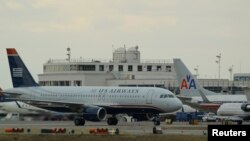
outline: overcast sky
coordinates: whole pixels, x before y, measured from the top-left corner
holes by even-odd
[[[138,45],[141,52],[141,59],[164,59],[181,58],[183,61],[193,73],[196,66],[199,66],[199,73],[201,78],[218,78],[218,67],[216,55],[221,54],[221,76],[224,78],[229,78],[229,74],[228,67],[234,65],[234,73],[243,72],[250,72],[250,13],[250,0],[1,0],[0,3],[0,76],[0,85],[3,89],[12,87],[11,79],[8,66],[6,52],[6,48],[16,48],[24,61],[36,80],[38,80],[37,74],[43,73],[43,65],[48,59],[53,58],[62,59],[66,58],[66,48],[70,46],[72,54],[72,58],[99,58],[108,59],[112,58],[112,53],[114,49],[123,46],[129,47]]]

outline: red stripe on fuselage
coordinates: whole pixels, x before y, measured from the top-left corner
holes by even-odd
[[[217,110],[221,105],[222,104],[211,104],[213,103],[209,104],[211,103],[208,103],[204,104],[200,104],[201,107],[209,109],[213,109]]]

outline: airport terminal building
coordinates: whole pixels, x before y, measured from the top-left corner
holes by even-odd
[[[70,50],[68,47],[68,59],[55,60],[51,59],[46,62],[43,66],[43,73],[38,75],[39,80],[39,84],[43,86],[120,86],[143,87],[161,87],[166,88],[178,94],[178,84],[172,60],[144,60],[140,58],[140,51],[138,50],[138,46],[127,49],[123,47],[116,49],[113,53],[113,59],[107,60],[85,59],[71,59]],[[233,93],[239,93],[242,86],[250,87],[250,74],[245,74],[241,77],[241,73],[234,77],[234,81],[230,81],[227,79],[199,79],[199,82],[206,88],[212,90],[216,92],[227,91],[233,90]],[[247,79],[242,79],[245,77]]]

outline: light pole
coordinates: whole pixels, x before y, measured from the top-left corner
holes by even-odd
[[[219,58],[218,59],[217,61],[216,59],[216,63],[218,64],[218,79],[220,79],[220,67],[221,57],[221,53],[215,57]]]
[[[199,66],[196,66],[194,69],[196,73],[196,77],[198,80],[199,73],[198,72]]]
[[[233,72],[233,66],[234,65],[230,66],[228,70],[230,74],[230,80],[233,80],[232,76]]]
[[[230,79],[232,84],[231,85],[231,93],[233,93],[233,88],[234,82],[232,77],[233,71],[233,66],[234,65],[230,66],[228,70],[230,74]]]

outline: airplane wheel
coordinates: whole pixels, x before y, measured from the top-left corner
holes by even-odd
[[[117,125],[118,124],[118,120],[115,118],[113,118],[113,125]]]
[[[242,121],[237,121],[237,125],[242,125]]]
[[[85,124],[85,119],[82,117],[76,117],[74,120],[74,124],[77,126],[84,126]]]
[[[76,126],[80,126],[81,124],[81,119],[80,118],[76,118],[74,119],[74,123]]]
[[[107,121],[108,125],[113,125],[112,122],[113,124],[112,119],[114,118],[108,118],[108,119]]]
[[[118,121],[116,118],[108,118],[107,122],[109,126],[110,125],[117,125]]]
[[[83,126],[85,125],[85,119],[83,117],[80,121],[80,125]]]

